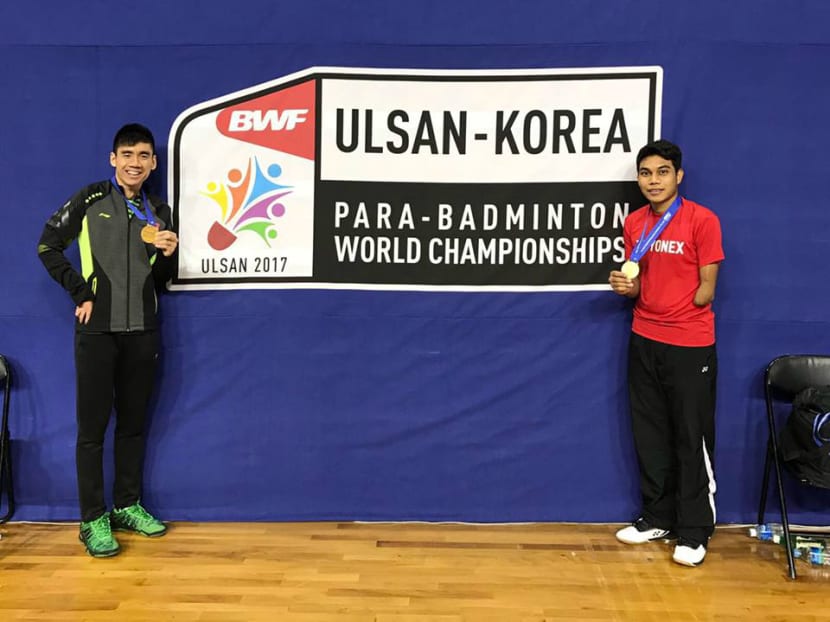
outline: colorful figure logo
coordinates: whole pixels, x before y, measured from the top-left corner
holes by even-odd
[[[276,220],[285,214],[285,206],[279,199],[291,193],[292,186],[281,185],[273,181],[283,173],[281,167],[276,163],[269,165],[264,172],[255,156],[251,157],[244,172],[236,167],[227,172],[227,183],[209,182],[202,194],[213,200],[221,209],[221,218],[213,223],[207,237],[209,245],[216,250],[225,250],[235,242],[239,233],[245,231],[255,232],[269,248],[278,235]]]

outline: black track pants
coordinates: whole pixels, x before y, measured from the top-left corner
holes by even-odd
[[[716,395],[717,358],[715,346],[699,347],[676,346],[654,341],[632,333],[629,348],[629,390],[633,432],[640,470],[640,481],[644,518],[654,526],[674,530],[679,536],[702,545],[712,533],[716,518],[714,502],[715,484],[713,468],[714,446],[714,419]]]
[[[83,522],[94,520],[105,512],[103,464],[103,444],[113,405],[116,413],[116,424],[114,437],[115,471],[113,503],[117,507],[126,507],[139,501],[141,491],[144,457],[144,438],[146,414],[153,387],[157,364],[159,339],[156,331],[131,333],[103,333],[97,334],[75,333],[75,355],[77,387],[77,427],[76,460],[81,516]]]

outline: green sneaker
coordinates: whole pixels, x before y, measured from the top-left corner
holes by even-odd
[[[133,505],[122,509],[113,509],[110,515],[110,522],[112,529],[123,531],[132,531],[150,537],[160,537],[166,533],[167,527],[143,508],[139,503]]]
[[[94,557],[110,557],[118,554],[120,550],[120,546],[113,536],[111,530],[109,513],[105,513],[99,518],[89,522],[81,522],[80,529],[79,538],[85,546],[88,553]]]

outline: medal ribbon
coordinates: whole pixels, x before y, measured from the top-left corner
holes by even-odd
[[[146,216],[141,207],[138,207],[132,203],[132,201],[125,196],[119,184],[115,175],[113,175],[111,182],[114,187],[125,200],[128,208],[140,221],[145,221],[151,226],[156,226],[157,224],[154,218],[148,201],[144,189],[141,190],[141,204],[146,210]]]
[[[640,238],[631,253],[630,261],[637,263],[641,259],[663,231],[681,206],[681,198],[679,194],[674,202],[663,214],[659,220],[646,235],[646,224],[644,221],[644,226]]]

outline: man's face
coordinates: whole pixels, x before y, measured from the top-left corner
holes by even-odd
[[[119,145],[115,153],[111,153],[110,158],[111,165],[115,168],[115,176],[120,185],[134,193],[138,191],[145,180],[156,167],[157,163],[152,147],[149,143],[141,142],[132,145]]]
[[[660,206],[674,199],[678,191],[678,187],[683,177],[683,169],[675,170],[673,163],[657,155],[652,155],[643,159],[640,163],[638,171],[638,183],[642,193],[653,206]]]

